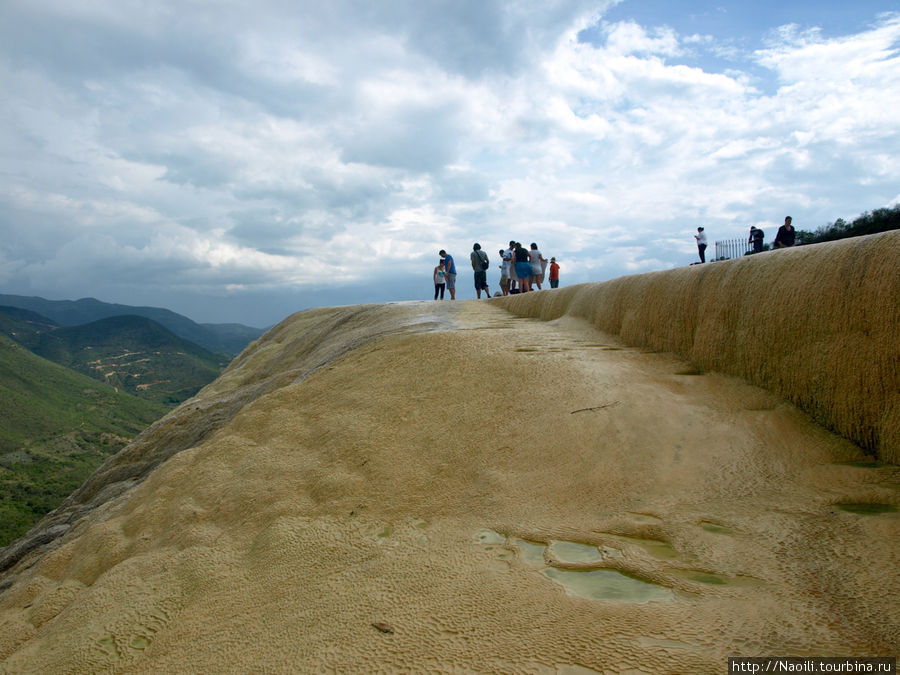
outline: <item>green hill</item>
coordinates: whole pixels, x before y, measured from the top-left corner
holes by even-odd
[[[0,333],[7,335],[17,342],[29,338],[36,333],[53,330],[58,327],[56,323],[45,317],[29,310],[8,306],[0,306]]]
[[[30,310],[50,319],[59,325],[70,326],[85,324],[106,318],[125,315],[141,316],[151,319],[164,326],[178,336],[202,346],[214,352],[222,352],[232,356],[236,355],[265,331],[240,324],[198,324],[184,316],[163,308],[132,306],[103,302],[90,297],[73,301],[69,300],[55,301],[37,297],[0,294],[0,304]]]
[[[19,342],[40,356],[111,385],[115,388],[163,405],[174,406],[196,394],[201,388],[216,378],[231,359],[226,355],[213,353],[176,335],[155,321],[139,316],[117,316],[79,326],[59,327],[52,330],[36,330],[29,335],[23,328],[19,330]]]
[[[167,408],[114,390],[109,386],[42,358],[0,334],[0,408],[3,418],[0,427],[0,546],[5,545],[24,533],[45,514],[55,508],[109,456],[121,449],[138,433],[167,412]]]

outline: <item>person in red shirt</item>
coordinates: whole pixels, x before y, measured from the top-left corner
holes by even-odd
[[[560,267],[557,263],[555,257],[551,257],[550,261],[549,270],[549,276],[550,284],[551,288],[558,288],[559,282],[559,269]]]

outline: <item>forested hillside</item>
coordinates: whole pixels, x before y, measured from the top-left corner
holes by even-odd
[[[125,446],[132,438],[167,411],[166,407],[123,393],[118,393],[109,386],[42,358],[0,334],[0,409],[4,413],[0,428],[0,547],[22,534],[46,513],[55,508],[107,458]]]
[[[214,353],[179,337],[152,320],[137,316],[114,317],[79,326],[61,327],[35,313],[15,308],[0,307],[0,331],[40,356],[143,398],[169,406],[174,406],[193,395],[216,377],[230,359],[227,355]]]
[[[164,326],[177,335],[214,352],[222,352],[232,356],[238,354],[249,343],[263,333],[261,329],[234,323],[224,324],[199,324],[184,316],[163,308],[133,306],[102,302],[93,298],[74,300],[49,300],[39,297],[0,294],[0,305],[30,310],[48,318],[60,326],[80,325],[115,316],[134,315],[151,319]]]

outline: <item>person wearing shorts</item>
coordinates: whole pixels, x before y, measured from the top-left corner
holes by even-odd
[[[486,298],[491,298],[487,282],[487,270],[489,267],[489,262],[487,254],[482,250],[479,243],[473,244],[473,250],[470,255],[470,259],[474,272],[474,282],[477,298],[480,299],[482,290],[486,292]]]
[[[530,289],[530,283],[533,272],[531,262],[531,258],[529,253],[520,243],[516,243],[515,256],[515,271],[520,283],[520,292],[528,292]]]
[[[445,263],[446,279],[446,288],[450,293],[450,299],[455,301],[455,282],[457,273],[453,258],[444,250],[442,250],[438,253]]]
[[[537,244],[532,242],[530,246],[531,250],[530,253],[532,269],[532,283],[537,285],[538,290],[542,290],[543,276],[543,267],[547,262],[538,248]]]

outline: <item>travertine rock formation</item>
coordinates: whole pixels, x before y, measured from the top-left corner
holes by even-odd
[[[897,655],[899,644],[900,471],[816,423],[788,397],[843,434],[860,428],[873,449],[896,448],[896,382],[887,330],[897,326],[897,279],[871,270],[898,270],[900,238],[882,235],[863,242],[815,247],[489,302],[413,303],[314,310],[291,316],[240,355],[221,378],[139,437],[28,537],[4,551],[6,588],[0,599],[0,672],[723,672],[728,655]],[[863,418],[845,428],[846,411],[822,416],[843,401]],[[827,277],[836,290],[827,313],[820,304]],[[802,343],[820,360],[818,374],[799,348]],[[712,369],[752,379],[769,390]],[[828,318],[843,311],[849,325]]]

